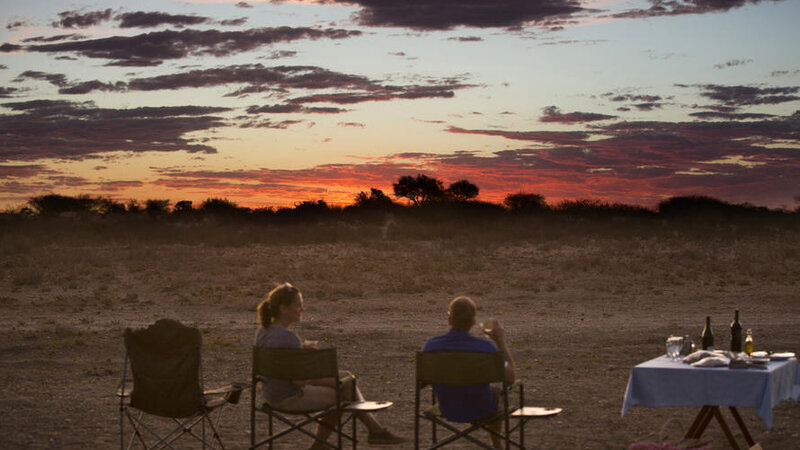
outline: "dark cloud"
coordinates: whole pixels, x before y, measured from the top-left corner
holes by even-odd
[[[617,108],[618,111],[625,112],[635,108],[640,111],[650,111],[657,108],[661,108],[663,98],[657,95],[637,94],[622,94],[611,92],[600,95],[613,102],[629,102],[629,106]]]
[[[286,66],[266,67],[260,64],[249,64],[210,69],[201,69],[175,74],[133,79],[128,82],[105,83],[97,80],[80,82],[68,82],[63,74],[48,74],[40,72],[25,72],[18,80],[26,78],[46,80],[59,87],[59,94],[84,94],[94,91],[109,91],[113,92],[169,90],[245,84],[227,96],[240,96],[272,90],[285,94],[292,90],[342,90],[346,92],[322,93],[292,98],[282,105],[270,105],[250,108],[249,113],[339,113],[347,110],[336,107],[307,107],[302,105],[309,103],[331,103],[339,105],[400,99],[449,98],[454,96],[456,90],[473,87],[456,79],[427,80],[427,85],[388,85],[359,75],[345,74],[314,66]]]
[[[217,152],[214,148],[185,136],[189,133],[208,130],[226,125],[222,119],[213,115],[228,109],[193,106],[165,107],[148,107],[129,109],[116,109],[98,108],[91,102],[78,103],[65,101],[38,100],[24,102],[4,103],[3,107],[16,113],[0,115],[0,161],[31,161],[43,158],[83,159],[105,153],[118,151],[131,152],[159,151],[164,152],[182,151],[212,153]]]
[[[688,113],[690,116],[705,120],[713,119],[736,120],[765,119],[775,117],[773,114],[753,113],[736,113],[713,111],[703,111],[699,112]]]
[[[242,17],[242,18],[222,20],[218,22],[220,25],[227,26],[239,26],[243,25],[248,22],[246,17]]]
[[[787,70],[777,70],[779,71],[775,71],[771,72],[771,76],[773,77],[794,76],[800,75],[800,70],[795,70],[791,71]]]
[[[112,14],[112,10],[111,8],[100,11],[87,12],[75,11],[67,11],[59,13],[59,20],[51,24],[55,27],[60,28],[84,28],[96,25],[110,19]]]
[[[131,188],[136,188],[144,186],[144,182],[137,180],[117,180],[113,181],[102,181],[98,183],[99,189],[103,192],[115,192],[120,191]]]
[[[723,63],[713,65],[717,69],[722,69],[744,65],[751,63],[754,60],[750,59],[733,59],[735,60],[730,60]]]
[[[75,40],[84,39],[85,35],[74,33],[64,34],[46,37],[42,36],[23,39],[21,42],[25,43],[36,42],[54,42],[66,40]]]
[[[20,50],[22,50],[24,47],[20,45],[7,43],[3,43],[5,44],[0,45],[0,52],[8,53],[13,52]]]
[[[289,42],[302,39],[343,39],[361,35],[360,31],[337,29],[323,29],[304,27],[279,27],[275,28],[261,28],[239,31],[197,30],[184,30],[180,31],[168,30],[130,36],[116,36],[112,37],[51,44],[25,46],[26,51],[52,53],[73,52],[85,57],[109,59],[119,61],[146,61],[157,62],[170,59],[178,59],[190,56],[213,56],[220,57],[256,49],[260,47],[280,42]],[[0,51],[12,51],[24,48],[11,44],[0,45]]]
[[[14,92],[16,92],[19,90],[16,88],[0,87],[0,98],[10,98]]]
[[[128,89],[133,90],[146,91],[217,86],[231,84],[247,84],[252,87],[273,89],[277,88],[316,89],[370,88],[377,87],[376,83],[363,76],[344,74],[313,66],[286,66],[266,67],[260,64],[248,64],[209,69],[202,69],[176,74],[134,79],[127,83]],[[261,91],[241,89],[230,95],[237,95]]]
[[[484,40],[482,37],[476,36],[461,36],[457,37],[452,37],[447,39],[450,40],[461,42],[480,42]]]
[[[705,90],[700,95],[718,102],[723,105],[736,108],[737,107],[754,105],[777,104],[800,100],[800,87],[768,87],[764,88],[749,86],[725,86],[719,85],[708,84],[698,86]],[[677,85],[681,87],[685,87],[685,85]]]
[[[281,129],[285,129],[293,125],[299,124],[303,122],[302,120],[286,120],[278,122],[274,122],[268,119],[266,120],[246,120],[240,123],[240,128],[262,128]]]
[[[48,173],[53,173],[53,171],[42,165],[8,165],[0,164],[0,179],[17,178],[28,178]]]
[[[405,1],[387,0],[312,0],[318,3],[337,3],[349,5],[359,5],[362,9],[356,13],[356,18],[362,25],[385,27],[401,27],[422,30],[446,30],[460,26],[482,28],[505,28],[520,27],[533,23],[551,26],[561,23],[571,15],[584,11],[579,0],[409,0]]]
[[[96,91],[105,91],[110,92],[119,91],[123,91],[127,88],[124,82],[107,83],[96,80],[80,82],[69,82],[64,74],[52,73],[47,73],[36,71],[25,71],[12,81],[17,82],[21,82],[27,79],[32,79],[46,81],[58,87],[60,94],[84,94]]]
[[[119,21],[119,28],[145,28],[156,27],[160,25],[172,25],[179,28],[189,25],[195,25],[214,22],[213,20],[207,17],[192,15],[177,15],[160,12],[145,12],[139,11],[119,14],[114,18]]]
[[[647,9],[633,9],[613,15],[613,17],[620,18],[640,18],[664,16],[670,16],[690,14],[702,14],[728,11],[749,4],[757,4],[762,2],[762,0],[649,0],[651,7]]]
[[[245,2],[242,1],[237,3],[236,2],[235,6],[241,8],[252,8],[253,6]]]
[[[340,122],[336,124],[341,127],[365,128],[366,126],[365,124],[356,122]]]
[[[562,145],[581,145],[591,135],[587,132],[577,132],[529,131],[480,130],[472,130],[451,126],[446,129],[449,133],[482,135],[503,137],[508,139],[526,141],[534,141],[544,143]]]
[[[274,60],[286,58],[290,58],[295,56],[299,53],[297,51],[280,50],[276,51],[272,51],[269,55],[261,56],[257,59]]]
[[[163,61],[158,59],[136,58],[128,58],[130,59],[115,60],[104,64],[104,66],[111,67],[152,67],[162,65]]]
[[[298,113],[309,113],[332,114],[346,112],[350,110],[336,107],[307,107],[297,104],[277,104],[275,105],[252,106],[247,109],[248,114],[256,114],[271,113],[275,114]]]
[[[650,102],[656,102],[662,100],[662,96],[652,95],[637,95],[623,94],[607,93],[602,95],[605,97],[608,97],[610,101],[618,102],[622,102],[626,101],[631,102],[641,101]]]
[[[48,73],[37,71],[29,71],[22,72],[16,79],[12,80],[15,82],[21,82],[27,79],[32,79],[46,81],[56,86],[61,87],[68,85],[65,74]]]
[[[13,21],[9,21],[6,26],[5,28],[10,31],[12,31],[22,27],[28,26],[31,24],[26,20],[15,20]]]
[[[659,103],[650,102],[648,103],[639,103],[631,105],[640,111],[651,111],[654,109],[658,109],[662,107],[663,106]]]
[[[542,122],[573,123],[579,123],[612,119],[617,116],[601,114],[581,112],[563,113],[556,106],[550,106],[543,109],[543,115],[538,119]]]
[[[9,68],[6,65],[2,64],[0,64],[0,70],[5,70]]]

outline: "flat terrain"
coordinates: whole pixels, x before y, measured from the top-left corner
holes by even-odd
[[[798,232],[720,237],[660,234],[639,236],[508,239],[464,239],[408,237],[384,228],[382,238],[311,240],[288,243],[197,238],[194,242],[116,238],[44,239],[15,230],[0,237],[0,448],[111,448],[118,443],[118,410],[115,394],[124,356],[122,333],[126,327],[143,327],[165,316],[201,328],[207,388],[249,378],[251,345],[256,325],[255,306],[275,284],[288,280],[303,290],[307,307],[299,335],[338,348],[341,366],[358,374],[360,387],[369,399],[393,400],[395,406],[378,417],[399,434],[413,437],[413,355],[428,337],[446,331],[446,304],[456,295],[470,295],[480,304],[479,318],[498,317],[505,325],[530,404],[565,408],[560,416],[530,424],[526,439],[532,449],[620,449],[656,430],[673,417],[687,428],[696,410],[634,408],[625,418],[619,416],[630,367],[664,352],[664,338],[671,333],[691,335],[698,343],[705,316],[710,314],[718,344],[724,347],[735,308],[740,308],[743,327],[753,329],[756,349],[800,352],[800,241]],[[751,409],[742,409],[745,422],[764,449],[796,449],[800,440],[800,405],[786,401],[774,410],[774,427],[769,431]],[[221,431],[229,448],[246,448],[249,441],[249,393],[245,393],[240,404],[226,409]],[[712,422],[706,435],[717,449],[728,446],[718,426]],[[303,448],[307,440],[300,437],[279,448]],[[680,433],[674,424],[670,435]]]

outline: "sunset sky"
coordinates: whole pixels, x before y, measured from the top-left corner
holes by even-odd
[[[319,198],[334,204],[350,203],[357,192],[375,187],[389,194],[398,176],[423,173],[449,183],[465,178],[480,187],[480,200],[499,202],[509,193],[523,191],[543,194],[549,203],[565,199],[591,198],[652,207],[669,196],[703,194],[731,202],[795,209],[800,201],[800,1],[718,0],[484,0],[106,1],[0,0],[0,209],[21,205],[30,197],[48,193],[105,195],[117,200],[138,199],[202,200],[219,196],[247,206],[282,206]]]

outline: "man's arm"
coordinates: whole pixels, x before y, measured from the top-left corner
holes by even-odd
[[[505,331],[501,323],[495,319],[490,319],[490,328],[488,331],[484,331],[487,335],[496,345],[502,354],[505,361],[505,379],[508,384],[514,383],[516,379],[515,366],[511,353],[505,341]]]

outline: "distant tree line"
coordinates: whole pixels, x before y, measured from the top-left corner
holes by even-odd
[[[306,217],[321,217],[339,212],[382,212],[415,209],[445,213],[457,210],[487,213],[524,215],[553,213],[591,216],[637,215],[644,216],[656,214],[660,216],[784,214],[789,212],[744,204],[732,204],[707,196],[680,196],[667,199],[659,203],[655,211],[643,207],[592,199],[566,200],[549,205],[542,194],[527,192],[518,192],[507,195],[501,205],[476,200],[480,190],[476,185],[465,179],[454,182],[446,188],[441,180],[421,174],[401,176],[392,186],[394,197],[408,200],[408,206],[398,203],[379,189],[373,188],[356,194],[351,205],[343,207],[333,206],[322,200],[310,200],[298,202],[292,208],[275,208],[271,207],[251,208],[240,206],[226,198],[208,198],[195,207],[192,201],[184,200],[172,204],[170,200],[160,199],[117,201],[106,197],[86,195],[68,196],[52,193],[31,198],[13,214],[46,216],[95,215],[145,215],[155,218],[167,216],[184,217],[241,217],[245,216]],[[800,213],[799,207],[793,213]]]

